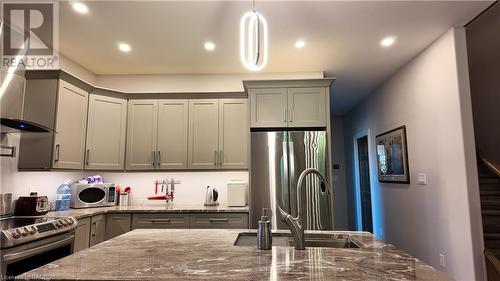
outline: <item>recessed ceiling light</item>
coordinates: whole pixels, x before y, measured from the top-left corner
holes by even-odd
[[[300,40],[299,40],[295,42],[295,47],[301,49],[299,48],[304,48],[306,43],[304,42],[306,41]]]
[[[393,45],[395,43],[396,39],[394,36],[390,36],[383,38],[380,43],[381,45],[381,46],[385,47],[389,47]]]
[[[131,48],[129,44],[125,43],[119,43],[118,46],[119,50],[123,52],[130,52],[131,50]]]
[[[209,41],[204,43],[204,48],[208,51],[212,51],[214,50],[216,46],[213,42]]]
[[[80,2],[76,2],[72,3],[72,6],[75,11],[81,14],[87,14],[88,12],[88,8],[84,3]]]

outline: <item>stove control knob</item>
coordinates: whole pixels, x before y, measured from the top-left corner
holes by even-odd
[[[29,230],[30,235],[31,234],[35,234],[37,231],[37,227],[35,226],[31,226]]]
[[[66,219],[63,219],[59,221],[61,222],[63,226],[67,226],[68,225],[68,221],[67,223]]]
[[[23,227],[21,230],[22,236],[27,236],[29,235],[29,231],[28,227]]]
[[[62,225],[60,221],[56,221],[55,224],[55,226],[59,228],[63,226]]]
[[[75,222],[71,219],[66,219],[68,223],[68,225],[71,225]]]
[[[10,232],[11,234],[14,238],[18,238],[21,237],[22,233],[21,235],[21,230],[19,229],[15,229],[15,230]]]

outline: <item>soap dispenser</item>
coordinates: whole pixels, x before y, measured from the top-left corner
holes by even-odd
[[[271,222],[265,214],[266,212],[266,208],[263,208],[262,213],[263,211],[260,221],[258,221],[258,230],[257,243],[258,249],[264,250],[268,250],[272,248],[272,243]]]

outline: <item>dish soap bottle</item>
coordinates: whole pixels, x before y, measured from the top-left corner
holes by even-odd
[[[62,211],[67,210],[70,208],[71,196],[69,181],[66,181],[58,187],[56,195],[55,210],[56,211]]]
[[[258,249],[264,250],[268,250],[272,248],[272,243],[271,222],[265,214],[266,209],[264,207],[263,211],[263,215],[261,217],[260,221],[258,221],[258,230],[257,243]]]

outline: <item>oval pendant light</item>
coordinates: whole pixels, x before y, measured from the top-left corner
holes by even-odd
[[[261,14],[254,10],[248,12],[243,15],[240,21],[240,59],[243,65],[248,69],[252,71],[260,71],[267,65],[268,57],[268,28],[266,20]]]

